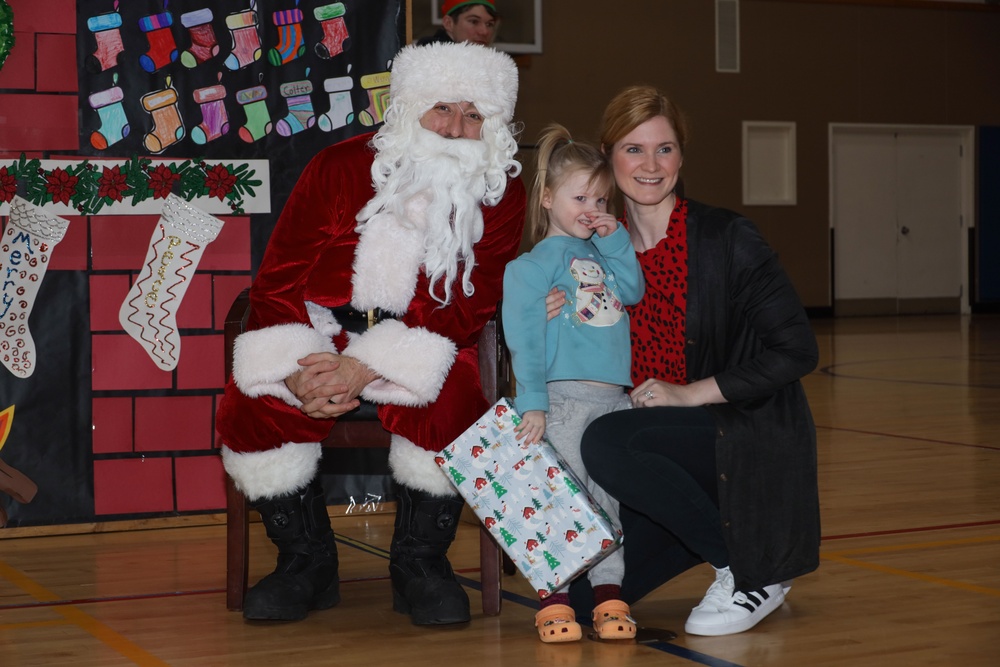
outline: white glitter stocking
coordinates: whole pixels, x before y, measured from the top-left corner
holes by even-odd
[[[35,345],[28,328],[28,321],[39,287],[46,272],[52,249],[62,240],[70,222],[47,212],[16,195],[11,202],[11,210],[0,248],[0,279],[2,283],[0,298],[0,360],[16,377],[27,378],[33,373],[36,362]]]
[[[206,246],[216,238],[223,225],[222,221],[204,212],[171,193],[167,198],[161,217],[153,233],[142,270],[122,305],[119,314],[119,320],[124,329],[141,345],[160,369],[170,371],[177,367],[181,343],[176,324],[176,313],[193,276]]]

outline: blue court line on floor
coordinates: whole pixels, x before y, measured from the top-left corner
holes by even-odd
[[[644,646],[648,646],[690,661],[710,667],[743,667],[737,663],[733,663],[723,659],[714,657],[673,644],[664,642],[649,644],[644,644]]]

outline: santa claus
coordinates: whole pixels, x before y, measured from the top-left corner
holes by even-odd
[[[397,488],[397,516],[389,555],[394,608],[422,626],[469,621],[469,599],[455,578],[445,554],[455,536],[463,504],[433,458],[489,407],[481,392],[475,343],[500,299],[503,269],[520,245],[525,201],[512,119],[517,93],[517,69],[510,57],[481,45],[458,43],[405,47],[393,61],[389,105],[382,129],[324,149],[306,167],[282,212],[251,290],[252,312],[247,331],[236,340],[232,376],[216,417],[225,469],[261,516],[268,535],[278,548],[277,568],[248,591],[243,611],[247,619],[296,620],[340,601],[337,552],[318,477],[321,443],[335,419],[359,406],[358,396],[378,405],[378,417],[392,436],[389,462]],[[388,317],[358,334],[344,331],[351,313],[378,309]]]

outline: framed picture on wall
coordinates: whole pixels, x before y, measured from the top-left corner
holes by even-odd
[[[535,54],[542,53],[542,0],[495,0],[500,17],[498,32],[493,47],[512,54]],[[442,0],[411,0],[412,16],[413,42],[432,35],[443,26],[440,12]]]

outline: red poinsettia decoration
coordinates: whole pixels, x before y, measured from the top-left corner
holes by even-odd
[[[98,194],[102,197],[107,197],[115,201],[121,202],[123,198],[123,193],[130,189],[126,183],[126,174],[122,173],[120,166],[117,165],[111,168],[104,167],[102,175],[98,182]]]
[[[173,192],[188,202],[215,196],[235,214],[243,214],[244,196],[256,197],[255,189],[263,184],[249,164],[211,164],[201,160],[189,160],[164,162],[153,167],[151,159],[135,155],[119,164],[111,162],[93,164],[88,160],[68,165],[63,161],[50,171],[43,167],[43,161],[23,154],[11,162],[0,158],[0,204],[9,202],[19,193],[32,204],[43,206],[50,202],[70,206],[82,215],[96,215],[106,207],[129,203],[136,206],[149,200],[164,199]]]
[[[0,167],[0,202],[11,202],[17,191],[17,180],[15,176],[9,173],[7,167]]]
[[[181,175],[172,171],[169,166],[161,164],[154,168],[149,174],[149,187],[153,192],[153,199],[165,199],[171,192],[175,182],[181,178]]]
[[[221,201],[231,192],[237,180],[236,176],[231,174],[223,165],[217,164],[206,171],[205,185],[208,188],[210,197],[216,197]]]
[[[57,167],[46,177],[46,191],[51,195],[53,203],[62,203],[68,205],[72,196],[75,194],[77,185],[79,178],[71,175],[66,171],[61,168]]]

